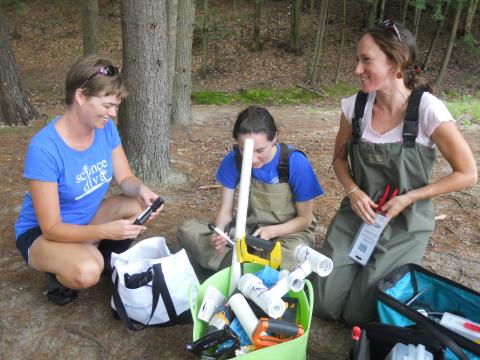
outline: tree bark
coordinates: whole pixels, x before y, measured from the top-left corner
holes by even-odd
[[[255,5],[254,26],[253,46],[253,50],[257,51],[261,49],[260,28],[261,11],[262,5],[262,0],[255,0]]]
[[[307,85],[316,86],[319,76],[319,65],[321,57],[322,57],[323,43],[325,40],[325,35],[327,23],[327,16],[328,10],[329,0],[323,0],[321,4],[320,14],[318,27],[316,37],[314,49],[307,76],[305,82]]]
[[[38,116],[38,114],[25,97],[13,53],[11,49],[8,30],[5,17],[1,5],[0,8],[0,123],[6,125],[27,125],[34,118]]]
[[[191,78],[192,68],[192,48],[195,13],[195,0],[179,0],[178,5],[177,41],[175,68],[175,73],[172,102],[172,114],[171,123],[188,123],[192,121],[191,104],[191,96],[192,82]]]
[[[377,18],[378,0],[372,0],[367,20],[367,28],[372,28],[375,24],[375,22]]]
[[[442,28],[449,10],[450,3],[446,3],[445,8],[445,10],[442,18],[438,21],[433,37],[432,37],[428,51],[424,61],[422,65],[422,70],[426,70],[429,64],[431,56],[432,53],[436,42],[439,37]]]
[[[123,145],[133,171],[137,176],[145,182],[151,184],[167,183],[172,175],[170,166],[169,145],[169,122],[171,114],[172,76],[168,74],[170,68],[169,39],[172,18],[171,11],[172,2],[168,0],[145,0],[141,2],[126,0],[121,0],[123,63],[122,73],[128,89],[129,95],[121,105],[119,117],[119,129],[122,136]]]
[[[341,41],[338,56],[336,70],[335,79],[335,83],[338,84],[339,80],[341,67],[343,58],[343,52],[345,44],[346,33],[347,19],[347,13],[346,8],[347,10],[346,0],[343,0],[342,3],[343,4],[342,19]]]
[[[97,27],[98,19],[98,0],[82,0],[81,8],[82,18],[82,30],[83,48],[83,52],[84,56],[97,53],[98,49],[98,31]]]
[[[420,24],[421,14],[424,9],[425,11],[426,5],[426,4],[425,0],[421,0],[423,1],[416,1],[415,5],[414,18],[414,34],[415,38],[417,38],[419,26]]]
[[[465,39],[472,39],[473,41],[472,26],[473,22],[476,11],[479,1],[480,0],[471,0],[468,8],[467,13],[465,24],[465,33],[464,35]]]
[[[385,12],[385,0],[380,0],[379,9],[379,11],[377,19],[379,21],[383,21]]]
[[[209,24],[208,11],[209,13],[208,4],[208,0],[203,0],[203,12],[201,34],[202,32],[202,59],[200,71],[200,77],[205,78],[207,74],[208,56],[208,40]]]
[[[300,54],[300,46],[299,42],[300,30],[300,21],[302,4],[302,0],[292,0],[291,28],[291,38],[290,47],[291,51],[298,55]]]
[[[447,48],[442,63],[441,67],[437,76],[433,83],[433,87],[439,87],[443,79],[447,69],[450,57],[455,41],[461,13],[463,4],[463,0],[458,0],[454,19]]]
[[[401,5],[402,3],[401,10],[401,22],[404,26],[406,22],[407,11],[408,11],[409,0],[401,0]]]

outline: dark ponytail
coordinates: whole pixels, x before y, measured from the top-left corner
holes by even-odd
[[[272,115],[264,108],[256,106],[250,106],[241,112],[238,116],[234,126],[232,134],[234,139],[237,140],[240,135],[245,134],[252,134],[264,133],[269,141],[272,141],[276,136],[278,131]]]

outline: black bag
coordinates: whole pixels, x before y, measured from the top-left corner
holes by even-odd
[[[465,318],[473,322],[480,323],[480,293],[439,275],[433,273],[416,264],[406,264],[396,269],[379,282],[377,292],[377,306],[380,322],[400,326],[409,326],[415,324],[447,346],[446,359],[472,359],[480,360],[480,344],[473,341],[445,327],[439,323],[443,313],[448,312]]]
[[[401,327],[390,325],[376,323],[372,323],[365,326],[361,331],[360,339],[354,345],[352,349],[350,358],[353,360],[384,360],[397,343],[418,345],[420,344],[424,345],[426,350],[430,352],[433,356],[434,360],[445,360],[445,346],[430,334],[420,329],[407,327]]]

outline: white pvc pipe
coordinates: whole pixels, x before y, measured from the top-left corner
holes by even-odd
[[[291,290],[294,292],[298,292],[302,290],[304,286],[304,280],[312,271],[309,261],[304,262],[296,267],[290,272],[286,270],[282,270],[279,275],[279,279],[277,283],[267,291],[272,295],[270,296],[282,297],[286,294]]]
[[[236,316],[246,333],[248,337],[252,340],[252,336],[255,329],[259,321],[248,304],[245,298],[242,294],[238,293],[232,296],[231,296],[228,302],[230,305],[232,310]]]
[[[294,252],[294,256],[298,263],[301,264],[308,260],[312,269],[315,272],[320,276],[324,277],[329,275],[333,269],[333,263],[331,259],[323,255],[309,247],[303,244],[296,246]]]
[[[237,242],[245,236],[246,232],[246,224],[248,205],[250,182],[253,157],[254,139],[249,138],[244,141],[242,152],[242,164],[239,188],[238,203],[236,216],[235,235],[235,239]],[[239,279],[241,275],[241,267],[238,259],[237,246],[234,246],[232,253],[232,263],[230,276],[229,295],[233,293],[237,287]]]
[[[241,277],[238,283],[238,289],[242,292],[245,297],[250,299],[264,311],[269,316],[273,318],[278,318],[282,316],[285,311],[285,302],[277,294],[270,292],[268,288],[263,283],[261,279],[251,273],[247,273]]]

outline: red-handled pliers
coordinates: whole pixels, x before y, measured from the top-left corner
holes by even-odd
[[[389,184],[387,184],[384,192],[378,203],[377,212],[381,213],[382,211],[381,209],[388,200],[392,199],[397,196],[399,192],[399,188],[398,187],[394,189],[390,197],[389,196],[390,191],[391,189],[391,185]]]

